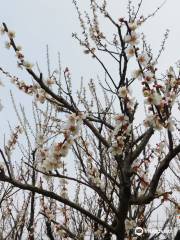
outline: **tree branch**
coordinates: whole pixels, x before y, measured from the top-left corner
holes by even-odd
[[[65,204],[74,209],[75,209],[96,222],[103,226],[107,229],[114,233],[115,232],[114,228],[94,215],[77,204],[76,204],[73,202],[60,196],[53,192],[27,184],[20,183],[20,182],[5,175],[4,171],[1,171],[0,174],[0,181],[7,182],[18,188],[30,191],[34,193],[37,193],[52,199],[58,200],[57,201]]]

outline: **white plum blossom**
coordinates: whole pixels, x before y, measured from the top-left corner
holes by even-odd
[[[156,105],[160,105],[160,104],[162,100],[162,96],[158,93],[156,92],[152,94],[153,100],[153,104]]]
[[[126,99],[126,104],[128,105],[126,105],[129,111],[131,111],[134,107],[134,103],[135,105],[136,101],[134,97],[132,97],[132,89],[129,87],[123,86],[119,88],[118,95],[120,98]]]
[[[81,113],[78,115],[77,115],[73,113],[73,114],[70,115],[66,124],[64,127],[65,132],[63,133],[67,136],[69,136],[71,134],[73,136],[77,136],[80,130],[81,126],[83,123],[83,119],[85,119],[85,115]]]
[[[121,155],[123,151],[124,143],[123,139],[122,138],[119,142],[115,141],[112,142],[112,146],[110,147],[109,151],[109,153],[110,151],[113,156],[120,155]]]
[[[114,117],[114,118],[116,122],[117,125],[120,126],[124,125],[129,123],[129,117],[125,115],[121,114],[117,115]]]
[[[172,66],[170,66],[166,73],[167,75],[167,77],[165,81],[166,91],[167,92],[169,92],[170,89],[175,87],[179,85],[179,78],[177,78],[174,70]]]
[[[122,98],[125,98],[127,96],[128,92],[128,90],[126,86],[122,86],[124,87],[120,87],[118,92],[118,96]]]
[[[45,92],[46,91],[41,88],[38,88],[36,91],[36,95],[35,96],[36,100],[43,104],[45,102],[47,95],[47,93]]]
[[[125,123],[127,124],[121,125],[116,125],[116,126],[113,132],[113,136],[115,136],[115,138],[118,134],[120,130],[121,131],[123,135],[127,136],[128,135],[129,135],[131,131],[131,126],[132,128],[131,124]],[[117,139],[116,137],[116,142],[117,140]]]
[[[60,161],[56,161],[56,163],[53,158],[47,157],[43,162],[41,166],[44,171],[48,172],[49,171],[53,171],[51,170],[57,169],[62,167],[62,163]]]
[[[16,38],[15,37],[15,32],[13,31],[8,31],[8,35],[10,39]]]
[[[148,104],[153,104],[157,106],[161,104],[162,100],[162,97],[159,93],[155,92],[150,94],[149,94],[145,100],[145,103]]]
[[[134,109],[134,105],[136,104],[136,100],[134,96],[133,98],[130,94],[128,97],[127,107],[130,111]]]
[[[40,149],[39,153],[41,158],[40,158],[42,162],[41,165],[42,169],[46,171],[51,171],[55,169],[61,168],[63,165],[61,159],[61,157],[65,157],[67,155],[68,151],[68,147],[63,145],[64,144],[60,142],[52,145],[50,149]]]
[[[163,126],[161,121],[159,117],[160,116],[154,115],[148,115],[144,121],[144,126],[147,127],[152,127],[157,130],[159,130],[159,131],[163,129]]]
[[[65,238],[66,234],[66,231],[62,228],[61,224],[55,224],[54,226],[54,230],[56,234],[56,238],[57,237],[61,239]]]
[[[49,78],[46,80],[46,84],[49,86],[55,84],[55,79],[51,78]]]
[[[96,236],[96,238],[102,238],[102,236],[104,236],[103,232],[103,228],[101,229],[99,229],[94,232],[94,236]],[[84,239],[83,237],[82,239]]]
[[[62,143],[60,142],[54,145],[54,147],[53,152],[54,150],[54,155],[58,157],[63,157],[67,156],[69,149],[71,146],[71,145],[65,142],[66,143]]]
[[[143,88],[143,93],[144,97],[147,97],[151,95],[151,93],[149,89],[145,88]]]
[[[128,59],[134,56],[135,54],[135,50],[133,46],[130,46],[126,48],[125,52]]]
[[[27,61],[23,61],[23,65],[26,69],[31,70],[33,68],[33,64]]]
[[[139,44],[139,34],[138,34],[134,31],[130,32],[132,33],[126,35],[124,39],[125,42],[130,44],[130,45],[134,46]]]
[[[144,81],[149,84],[154,82],[155,78],[154,79],[154,74],[152,72],[148,71],[144,73]]]
[[[139,24],[135,21],[131,22],[130,23],[129,21],[128,26],[131,31],[135,31],[137,29],[138,25]]]
[[[142,79],[142,71],[139,69],[135,69],[137,70],[133,70],[131,74],[132,78],[140,80]]]
[[[140,54],[138,57],[138,61],[140,64],[141,65],[144,67],[147,67],[148,64],[150,59],[149,60],[149,56],[146,54]]]

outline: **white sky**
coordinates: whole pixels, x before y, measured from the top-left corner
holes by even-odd
[[[57,52],[61,51],[62,63],[63,67],[70,67],[73,79],[73,83],[80,82],[80,77],[84,76],[86,82],[91,78],[95,78],[100,69],[96,62],[82,53],[82,49],[78,44],[71,36],[72,32],[80,31],[77,15],[71,0],[33,0],[29,1],[19,0],[9,0],[1,1],[0,16],[0,22],[5,22],[9,28],[16,32],[16,42],[23,46],[26,58],[33,63],[38,62],[45,76],[47,72],[46,65],[46,43],[50,46],[51,64],[56,69],[57,59]],[[147,40],[152,44],[152,48],[157,52],[162,40],[163,34],[167,28],[171,30],[167,45],[166,50],[161,59],[159,67],[164,70],[170,65],[176,62],[180,57],[179,42],[180,44],[180,29],[179,25],[180,19],[179,11],[180,7],[180,1],[176,0],[168,0],[164,6],[155,17],[145,24],[144,29],[147,36]],[[16,96],[17,102],[23,98],[23,102],[28,104],[31,99],[23,94],[17,93],[13,87],[6,82],[6,88],[0,91],[0,97],[5,106],[3,111],[0,114],[1,124],[2,128],[0,130],[2,134],[7,124],[7,120],[14,116],[9,97],[9,89],[11,88]],[[4,39],[0,39],[0,65],[13,74],[17,74],[16,61],[14,56],[14,52],[4,49]],[[127,0],[108,0],[110,10],[115,20],[126,15],[126,6]],[[142,14],[150,13],[163,2],[161,0],[144,0]],[[81,9],[88,10],[89,0],[78,0]],[[26,77],[28,75],[23,75],[18,73],[18,76]],[[138,4],[138,0],[134,0],[134,4]],[[106,28],[110,28],[108,24]],[[4,78],[0,75],[3,80]]]
[[[101,69],[96,62],[86,55],[82,54],[82,49],[78,44],[71,36],[72,32],[80,32],[77,15],[71,0],[33,0],[29,1],[19,0],[9,0],[1,1],[0,14],[0,22],[5,22],[11,30],[16,31],[16,43],[22,45],[27,60],[34,63],[37,61],[45,75],[47,74],[46,61],[46,44],[49,45],[51,60],[51,64],[55,69],[57,66],[57,52],[60,51],[61,53],[63,69],[68,66],[72,74],[72,78],[73,84],[79,83],[82,75],[87,83],[90,78],[95,78]],[[166,29],[170,29],[170,34],[165,51],[162,56],[158,67],[164,71],[169,66],[175,63],[180,57],[180,50],[179,46],[180,40],[180,29],[179,25],[180,19],[179,11],[180,7],[180,0],[168,0],[163,7],[157,14],[144,25],[143,29],[147,36],[147,39],[152,45],[153,52],[157,52],[161,43],[163,35]],[[23,101],[23,103],[28,110],[31,97],[26,96],[18,91],[0,74],[0,78],[4,81],[5,88],[0,88],[0,95],[4,108],[0,115],[1,125],[0,132],[2,135],[7,127],[7,119],[16,126],[16,122],[11,120],[15,117],[9,95],[9,90],[12,89],[18,103]],[[25,74],[17,72],[16,61],[13,51],[4,49],[4,39],[0,39],[0,65],[6,70],[26,80],[30,77]],[[115,20],[126,15],[126,6],[127,0],[108,0],[110,12]],[[162,3],[162,0],[144,0],[142,11],[143,16],[152,12]],[[90,0],[79,0],[79,6],[84,10],[88,10]],[[111,30],[104,19],[103,25],[106,31]],[[134,0],[134,3],[136,4],[140,1]],[[108,66],[113,67],[111,61]]]
[[[79,26],[77,16],[71,0],[33,0],[29,1],[19,0],[7,0],[5,1],[1,1],[0,16],[0,22],[4,21],[8,24],[9,28],[15,30],[17,35],[17,41],[24,46],[27,57],[33,61],[43,62],[44,56],[45,45],[48,44],[53,55],[58,51],[60,51],[63,57],[63,64],[73,65],[73,68],[78,67],[76,60],[84,62],[84,57],[81,61],[81,50],[75,41],[71,37],[71,32],[79,30]],[[180,40],[180,30],[179,26],[180,14],[179,16],[180,1],[176,0],[167,0],[167,2],[157,15],[145,25],[145,31],[148,37],[148,38],[155,48],[158,48],[161,41],[161,38],[166,28],[170,29],[171,31],[166,52],[168,59],[168,63],[174,62],[179,57],[178,48],[177,50]],[[125,9],[127,0],[109,0],[108,3],[115,19],[125,15]],[[151,13],[164,0],[144,0],[143,13]],[[79,0],[79,5],[87,11],[89,4],[89,0]],[[7,59],[0,59],[0,64],[5,63],[11,54],[7,53],[6,56]],[[88,57],[85,57],[86,61],[86,66],[89,66],[89,61]],[[81,68],[82,74],[87,72]],[[167,59],[165,59],[163,63],[167,63]],[[134,0],[134,4],[139,1]]]

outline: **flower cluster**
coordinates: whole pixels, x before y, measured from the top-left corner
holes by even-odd
[[[22,52],[22,48],[21,46],[17,46],[14,44],[15,32],[13,31],[11,31],[4,27],[0,27],[2,28],[0,30],[2,34],[7,33],[7,35],[9,39],[9,40],[5,42],[5,46],[7,49],[11,49],[9,48],[13,47],[16,53],[16,56],[19,61],[21,61],[17,64],[20,66],[21,66],[25,67],[27,70],[31,70],[33,66],[33,64],[25,60],[24,55]]]
[[[149,187],[150,180],[149,176],[150,174],[149,167],[150,159],[150,155],[149,157],[142,160],[141,162],[137,161],[133,163],[132,168],[133,171],[135,175],[134,181],[134,185],[138,184],[140,187],[139,190],[141,190],[139,194],[140,195],[144,195],[145,191],[146,192],[148,185]],[[140,182],[140,185],[139,184]]]
[[[91,157],[88,157],[87,162],[87,168],[88,176],[90,183],[94,184],[95,186],[100,187],[101,185],[100,173],[96,166],[94,165]]]
[[[39,156],[42,162],[42,166],[43,170],[48,171],[50,171],[54,169],[60,168],[64,165],[63,164],[61,160],[61,157],[66,157],[70,149],[74,142],[74,141],[78,136],[80,130],[83,123],[83,119],[85,119],[85,114],[81,113],[77,114],[74,113],[68,116],[68,120],[63,129],[62,132],[64,135],[64,140],[56,143],[53,143],[49,149],[47,148],[40,148],[39,151]]]
[[[152,61],[152,57],[150,53],[146,53],[144,49],[141,53],[136,46],[139,42],[139,35],[135,31],[138,27],[138,22],[132,22],[130,23],[126,23],[128,29],[127,34],[124,39],[125,43],[127,43],[127,47],[125,51],[127,58],[135,57],[139,67],[132,72],[132,79],[139,79],[143,87],[142,89],[145,99],[145,103],[147,107],[148,113],[147,117],[144,122],[144,125],[147,127],[151,126],[155,129],[162,130],[160,129],[166,128],[170,130],[174,130],[174,122],[170,116],[172,107],[175,101],[176,97],[179,92],[180,79],[176,75],[174,70],[171,66],[168,70],[165,77],[165,81],[161,82],[157,79],[156,74],[155,62]],[[125,101],[129,100],[130,91],[127,86],[122,86],[119,90],[119,97]]]
[[[130,22],[126,22],[124,19],[120,19],[121,25],[122,25],[126,26],[127,30],[127,32],[124,38],[124,41],[127,45],[125,51],[127,59],[129,59],[134,56],[136,56],[137,58],[137,54],[138,50],[137,46],[140,42],[140,34],[136,32],[136,31],[141,24],[141,21],[135,21],[135,20]],[[138,61],[143,63],[144,64],[148,62],[148,59],[146,55],[142,54],[138,57]]]
[[[67,224],[61,224],[57,222],[54,221],[56,217],[54,213],[55,212],[54,208],[54,204],[51,204],[51,208],[50,209],[46,203],[45,204],[45,199],[42,197],[40,201],[40,203],[42,210],[43,214],[50,220],[48,221],[52,221],[52,224],[51,225],[56,237],[63,237],[64,240],[67,235],[65,229],[65,227],[63,227]],[[66,218],[68,218],[68,216],[63,216]],[[64,215],[64,212],[62,212],[62,215]],[[64,207],[62,210],[63,211]]]
[[[125,52],[128,59],[129,59],[134,56],[135,56],[135,48],[132,46],[130,46],[126,48]]]
[[[116,124],[115,128],[113,132],[113,139],[112,144],[109,150],[114,156],[117,155],[121,155],[123,152],[124,147],[126,138],[129,134],[131,130],[131,125],[129,124],[129,120],[128,116],[124,115],[117,115],[116,117],[115,115],[115,120]]]
[[[149,90],[145,89],[144,92],[144,96],[146,97],[145,102],[145,103],[150,105],[154,104],[154,105],[158,106],[160,105],[162,101],[162,97],[161,94],[158,93],[153,90]]]
[[[35,97],[36,101],[37,101],[43,104],[45,101],[48,95],[45,91],[45,90],[39,87],[37,87],[35,91]]]
[[[9,72],[6,71],[1,68],[0,70],[4,75],[10,79],[11,83],[12,83],[20,90],[25,93],[29,95],[33,95],[35,96],[35,100],[43,104],[47,98],[48,96],[48,94],[41,88],[39,84],[35,83],[34,83],[30,85],[26,84],[23,80],[21,80],[17,77],[16,76],[12,76]],[[53,75],[52,77],[45,80],[43,81],[48,85],[46,86],[50,86],[54,84],[55,82],[55,78]],[[1,109],[1,103],[0,105],[0,111]],[[0,81],[0,85],[2,85],[1,83]]]
[[[143,86],[143,94],[145,98],[145,103],[147,107],[148,111],[148,115],[144,122],[145,126],[151,126],[154,128],[159,130],[164,128],[173,129],[173,122],[170,116],[171,112],[171,108],[174,102],[177,92],[178,86],[180,81],[176,76],[174,71],[171,66],[167,72],[165,84],[160,84],[156,77],[156,71],[155,64],[152,60],[152,57],[149,52],[139,51],[139,48],[135,47],[139,44],[139,35],[135,32],[139,24],[138,22],[132,22],[126,23],[127,29],[127,33],[124,39],[125,43],[127,43],[127,47],[125,51],[127,58],[135,57],[138,64],[139,68],[132,72],[132,79],[140,79]],[[125,99],[128,95],[128,89],[124,86],[119,89],[119,96]]]
[[[22,52],[22,48],[21,46],[17,46],[14,41],[15,36],[15,32],[11,31],[9,31],[7,27],[4,24],[4,26],[0,28],[1,35],[7,33],[8,41],[5,42],[5,45],[7,49],[10,49],[11,47],[15,50],[17,59],[18,59],[18,65],[20,68],[24,67],[28,71],[32,69],[33,66],[34,65],[29,62],[25,60],[24,54]],[[12,75],[7,72],[5,72],[2,68],[1,71],[9,78],[10,78],[12,83],[16,85],[19,89],[20,90],[27,94],[31,94],[30,95],[34,94],[37,101],[41,102],[39,103],[44,103],[46,99],[47,95],[44,90],[42,90],[40,86],[36,84],[31,85],[27,85],[24,81],[20,81],[17,77],[10,76]],[[47,79],[47,82],[46,80],[47,85],[50,85],[54,83],[54,80],[52,79]],[[0,110],[2,110],[2,105],[0,101]]]
[[[162,130],[163,128],[162,122],[159,116],[158,115],[158,114],[153,115],[153,114],[149,115],[148,115],[144,121],[144,126],[147,127],[152,127],[157,130]]]
[[[150,127],[148,126],[152,126],[156,129],[160,130],[164,128],[168,129],[171,131],[175,130],[174,129],[174,123],[175,123],[172,117],[171,116],[171,111],[173,106],[175,102],[175,100],[179,92],[180,81],[179,77],[176,77],[175,73],[172,67],[170,67],[166,74],[166,78],[163,84],[162,83],[158,83],[157,80],[154,82],[153,86],[149,87],[151,86],[146,82],[142,84],[146,85],[143,88],[143,93],[145,97],[145,102],[148,107],[148,115],[144,122],[145,126]],[[153,79],[155,78],[154,76]]]
[[[135,101],[134,97],[132,97],[132,92],[130,88],[131,87],[123,86],[119,88],[118,92],[118,96],[123,100],[125,104],[127,109],[131,112],[134,109]]]
[[[68,120],[64,127],[64,134],[67,140],[69,137],[71,140],[71,137],[75,138],[77,137],[81,127],[83,123],[83,121],[86,117],[86,114],[82,112],[80,112],[77,114],[74,113],[68,116]]]
[[[141,24],[142,23],[139,19],[139,21],[127,22],[123,20],[122,19],[123,24],[124,22],[127,28],[127,33],[124,38],[124,41],[127,45],[125,51],[127,59],[129,59],[132,57],[136,57],[136,59],[140,68],[147,68],[150,62],[150,57],[147,53],[143,51],[144,52],[139,53],[139,48],[136,46],[138,45],[140,41],[139,40],[140,36],[136,31]],[[142,71],[142,69],[139,70],[141,71],[137,70],[134,73],[135,77],[133,78],[137,78]]]
[[[52,150],[54,150],[54,146],[53,145],[50,149],[46,148],[42,148],[38,149],[38,157],[40,161],[40,165],[42,169],[42,170],[47,171],[52,171],[50,170],[56,169],[62,167],[63,164],[62,163],[59,158],[59,156],[55,155],[54,151]]]
[[[5,147],[6,154],[10,155],[11,153],[14,149],[18,139],[20,133],[21,135],[22,131],[22,130],[20,126],[17,126],[14,131],[13,131],[9,140],[8,141],[7,145]]]
[[[12,77],[11,80],[11,82],[17,86],[19,90],[20,90],[27,94],[32,95],[35,90],[35,87],[32,85],[28,85],[23,81],[18,81],[20,80],[16,77]]]
[[[98,44],[99,42],[100,44],[101,39],[104,39],[105,37],[105,36],[101,30],[99,26],[99,24],[97,12],[97,6],[92,0],[91,2],[91,6],[93,13],[93,21],[91,25],[90,23],[90,27],[89,30],[91,38]]]
[[[125,86],[121,87],[120,86],[118,93],[119,97],[124,98],[126,98],[127,97],[129,92],[127,87]]]
[[[135,31],[138,27],[138,22],[134,22],[136,21],[128,23],[128,32],[124,39],[124,41],[132,46],[138,45],[139,43],[139,34]]]

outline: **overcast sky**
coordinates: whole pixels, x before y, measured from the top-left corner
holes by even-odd
[[[9,28],[16,32],[16,42],[23,46],[26,58],[33,63],[37,62],[46,76],[46,43],[50,46],[51,64],[56,69],[57,57],[57,51],[61,52],[62,63],[63,67],[68,66],[71,70],[74,82],[80,81],[80,77],[84,76],[86,81],[92,77],[94,78],[100,70],[99,66],[90,58],[82,54],[82,50],[75,40],[71,36],[72,32],[80,32],[77,15],[71,0],[33,0],[29,1],[19,0],[8,0],[1,1],[0,16],[0,22],[5,22]],[[156,53],[161,43],[163,35],[166,29],[170,29],[170,34],[167,45],[166,50],[161,59],[159,67],[165,69],[170,65],[177,61],[180,57],[179,42],[180,44],[180,25],[179,27],[180,17],[179,13],[180,5],[180,1],[176,0],[168,0],[163,7],[143,28],[147,36],[147,39]],[[0,40],[0,65],[13,74],[17,74],[16,65],[16,60],[13,51],[8,51],[4,49],[4,39]],[[9,98],[9,86],[6,80],[6,88],[0,91],[1,98],[5,106],[4,110],[0,114],[1,126],[7,125],[7,119],[12,118],[11,104]],[[127,0],[109,0],[108,2],[110,11],[115,20],[126,15],[126,6]],[[162,0],[144,0],[142,11],[143,16],[152,12],[162,3]],[[89,0],[79,0],[79,6],[84,10],[89,10]],[[18,101],[22,98],[22,94],[14,92]],[[28,102],[30,98],[25,97],[23,102]],[[109,25],[106,26],[106,20],[103,25],[108,29]],[[134,0],[136,5],[138,1]]]
[[[61,51],[62,63],[63,67],[67,66],[71,69],[73,82],[79,82],[82,75],[86,80],[97,75],[100,70],[99,66],[90,58],[82,54],[82,50],[75,40],[71,36],[72,32],[80,32],[77,15],[71,0],[66,0],[62,1],[56,0],[33,0],[29,1],[19,0],[8,0],[1,1],[0,16],[0,22],[5,22],[9,28],[16,32],[16,42],[23,47],[26,58],[33,63],[38,62],[45,76],[46,74],[46,44],[50,45],[51,65],[56,69],[57,57],[57,52]],[[163,7],[143,28],[147,36],[147,40],[151,43],[154,51],[158,51],[164,33],[167,28],[170,29],[170,35],[167,44],[165,53],[163,53],[159,66],[163,71],[170,65],[174,64],[180,57],[180,51],[179,47],[180,39],[180,25],[179,27],[180,17],[179,13],[180,5],[180,1],[176,0],[168,0]],[[13,117],[9,95],[9,88],[13,89],[17,101],[21,102],[23,96],[23,104],[29,104],[31,97],[26,97],[22,94],[16,92],[6,80],[4,89],[0,88],[0,97],[4,105],[4,109],[0,114],[1,124],[2,128],[0,130],[2,134],[6,125],[7,127],[7,120]],[[16,62],[13,51],[7,51],[4,47],[4,39],[0,39],[0,65],[12,73],[25,77],[22,73],[17,73]],[[110,11],[115,20],[126,15],[126,6],[127,0],[109,0],[108,2]],[[142,11],[143,16],[152,12],[162,3],[162,0],[144,0]],[[89,10],[89,0],[79,0],[79,6],[84,10]],[[103,23],[107,29],[106,24],[106,19]],[[133,2],[137,4],[136,0]],[[3,80],[3,76],[0,76]]]
[[[27,60],[34,63],[37,61],[45,75],[47,74],[46,63],[46,44],[50,45],[51,65],[56,69],[57,59],[57,52],[60,51],[62,60],[62,64],[64,68],[67,66],[71,69],[73,82],[79,82],[81,76],[85,76],[85,81],[92,77],[96,77],[100,69],[94,60],[82,54],[82,50],[78,44],[71,36],[72,32],[80,32],[77,15],[71,0],[66,0],[62,1],[56,0],[33,0],[29,1],[19,0],[8,0],[1,1],[0,16],[0,22],[5,22],[9,28],[16,32],[16,43],[22,45]],[[180,44],[180,25],[179,27],[180,17],[179,13],[180,5],[180,1],[176,0],[172,1],[168,0],[163,7],[148,23],[146,23],[143,29],[147,35],[147,39],[152,45],[154,52],[157,52],[162,40],[163,35],[166,29],[170,29],[170,34],[165,52],[160,61],[159,68],[164,70],[170,65],[176,62],[180,57],[179,42]],[[25,77],[22,73],[17,73],[16,62],[13,51],[7,51],[4,47],[4,39],[0,39],[0,65],[13,74]],[[7,79],[5,83],[6,87],[2,91],[0,88],[0,96],[5,106],[3,112],[0,113],[1,124],[7,125],[7,119],[12,118],[11,104],[9,98],[9,86],[12,90],[12,86],[7,84]],[[110,11],[115,20],[126,15],[126,6],[127,0],[120,1],[118,0],[109,0],[108,2]],[[162,3],[162,0],[144,0],[142,11],[143,16],[152,12]],[[79,0],[79,5],[82,10],[89,10],[89,0]],[[15,92],[15,88],[13,91],[16,96],[17,102],[24,98],[24,103],[30,101],[30,98]],[[103,24],[107,31],[109,27],[104,19]],[[133,2],[137,4],[136,0]],[[3,76],[0,76],[3,80]]]
[[[71,0],[60,1],[58,0],[33,0],[29,1],[19,0],[7,0],[5,1],[1,1],[0,20],[6,22],[10,28],[16,31],[18,40],[24,47],[29,57],[33,60],[42,60],[44,47],[48,43],[52,52],[55,53],[60,50],[63,56],[65,64],[70,64],[75,62],[76,57],[79,57],[80,50],[76,43],[72,41],[71,34],[74,31],[78,31],[79,27],[76,13]],[[177,48],[174,46],[178,46],[180,41],[180,30],[179,23],[180,17],[179,13],[180,3],[178,0],[168,0],[164,6],[159,12],[145,27],[145,31],[150,41],[157,47],[166,28],[170,29],[171,33],[167,50],[168,51],[169,61],[179,58]],[[127,15],[125,9],[127,0],[109,0],[108,3],[114,19]],[[143,14],[150,13],[161,4],[163,0],[144,0],[142,11]],[[89,0],[78,0],[79,4],[82,9],[87,10],[89,5]],[[134,4],[139,1],[134,0]],[[3,61],[0,58],[0,63]],[[70,55],[72,59],[69,59]],[[73,51],[73,57],[72,54],[72,49]]]

